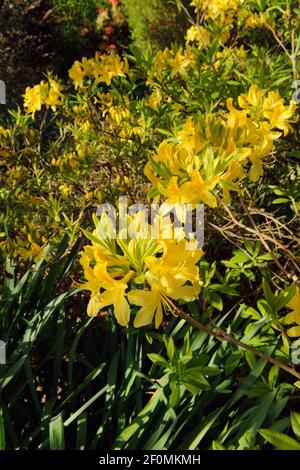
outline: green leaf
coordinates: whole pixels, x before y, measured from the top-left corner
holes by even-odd
[[[0,450],[5,450],[5,431],[4,422],[1,410],[0,413]]]
[[[64,427],[62,415],[63,414],[59,414],[59,415],[53,418],[52,419],[50,423],[49,429],[50,449],[51,450],[65,450]]]
[[[177,383],[173,388],[169,400],[169,406],[173,408],[179,403],[180,399],[180,387]]]
[[[288,198],[277,198],[273,200],[272,203],[273,204],[284,204],[290,201],[289,200]]]
[[[285,434],[277,432],[267,429],[261,429],[259,432],[264,439],[270,443],[276,448],[280,450],[300,450],[300,443],[296,441],[296,440]]]
[[[217,441],[213,441],[212,444],[212,450],[226,450],[226,448],[221,444]]]
[[[79,417],[77,421],[77,425],[76,444],[76,450],[85,450],[86,439],[87,433],[87,412],[83,412]]]
[[[299,437],[300,437],[300,414],[295,412],[291,412],[291,422],[294,433]]]
[[[175,347],[174,342],[172,337],[170,337],[168,341],[167,348],[167,354],[170,360],[172,360],[174,356],[175,352]]]
[[[198,391],[205,390],[209,390],[210,386],[208,382],[202,374],[200,374],[198,369],[187,369],[185,372],[184,379],[181,383],[193,394],[196,394],[200,392]]]
[[[169,368],[170,367],[168,362],[160,355],[155,353],[151,353],[146,355],[148,356],[148,357],[153,363],[158,364],[165,368]]]
[[[262,283],[265,298],[271,309],[272,313],[275,313],[276,308],[276,298],[275,300],[271,289],[269,285],[265,279],[264,279]]]

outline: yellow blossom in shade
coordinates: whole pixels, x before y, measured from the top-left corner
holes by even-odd
[[[18,244],[20,247],[18,250],[18,255],[19,255],[21,259],[25,260],[32,259],[36,264],[44,255],[45,257],[45,247],[39,245],[38,243],[34,242],[32,237],[29,233],[28,238],[28,240],[30,244],[30,245],[29,249],[25,248],[25,243],[22,242],[22,240],[18,239]]]
[[[196,7],[196,10],[205,12],[208,17],[214,20],[218,19],[222,19],[226,21],[226,16],[227,14],[232,22],[232,18],[230,14],[229,15],[230,11],[237,11],[238,9],[245,0],[192,0],[191,5]]]
[[[292,310],[291,312],[287,314],[284,320],[285,324],[290,325],[294,323],[298,326],[292,326],[292,327],[288,329],[287,334],[291,337],[296,337],[300,336],[300,292],[298,288],[293,298],[288,302],[287,307]]]
[[[258,27],[260,23],[259,20],[259,16],[256,14],[250,14],[247,18],[245,23],[245,27],[248,28],[254,28]]]
[[[188,57],[186,57],[184,53],[180,50],[178,50],[173,59],[169,59],[168,63],[169,65],[172,69],[171,73],[171,77],[173,77],[177,75],[184,75],[186,72],[186,68],[190,65],[190,61]]]
[[[97,83],[105,83],[109,86],[113,78],[118,76],[121,77],[125,77],[129,72],[129,66],[126,58],[122,59],[116,54],[112,54],[108,55],[104,55],[100,56],[96,55],[95,59],[88,59],[84,57],[81,62],[75,61],[69,72],[69,76],[73,81],[76,89],[82,86],[85,78],[91,78]]]
[[[83,85],[83,81],[86,75],[86,71],[85,71],[81,62],[77,61],[76,60],[69,71],[69,75],[71,79],[72,79],[74,83],[75,89],[82,86]]]
[[[167,48],[162,51],[158,51],[155,56],[154,63],[154,69],[160,69],[158,70],[165,68],[169,63],[170,59],[172,59],[172,51],[171,51]]]
[[[24,98],[24,107],[28,113],[30,113],[34,116],[36,111],[40,111],[43,104],[48,91],[48,85],[43,81],[41,81],[40,84],[36,85],[32,88],[28,87],[26,88]]]
[[[51,107],[54,112],[56,110],[56,106],[62,104],[63,95],[61,92],[61,88],[60,84],[49,75],[48,78],[48,83],[43,80],[37,85],[31,88],[27,86],[24,96],[24,107],[29,114],[30,112],[34,118],[34,116],[36,111],[40,111],[44,104],[47,108]]]
[[[49,83],[50,87],[47,98],[46,97],[45,103],[47,107],[51,107],[52,111],[56,111],[56,107],[62,103],[61,101],[63,97],[63,95],[61,91],[61,87],[59,83],[53,79],[49,77]]]
[[[162,101],[162,95],[160,91],[159,90],[155,90],[152,94],[148,96],[147,101],[146,100],[147,105],[155,109],[158,105],[159,106]]]
[[[60,185],[59,189],[64,199],[65,198],[66,198],[72,194],[72,187],[66,184],[62,184],[64,185]]]
[[[191,42],[195,42],[197,43],[199,47],[208,46],[210,45],[211,41],[210,34],[204,27],[197,25],[192,25],[187,31],[186,35],[186,39],[187,43]]]

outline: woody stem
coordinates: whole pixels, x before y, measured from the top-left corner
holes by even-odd
[[[284,370],[298,379],[300,379],[300,375],[297,371],[274,358],[263,352],[259,351],[253,347],[246,344],[236,339],[220,328],[211,329],[207,327],[177,307],[176,308],[176,314],[190,324],[196,328],[210,335],[215,337],[221,341],[225,341],[228,343],[236,345],[273,364]]]

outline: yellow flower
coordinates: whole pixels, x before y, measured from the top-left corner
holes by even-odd
[[[128,228],[121,230],[116,240],[114,239],[113,226],[107,215],[102,214],[100,220],[95,218],[96,229],[92,235],[85,233],[92,241],[92,245],[84,247],[80,260],[86,281],[81,287],[92,292],[88,308],[88,316],[96,316],[100,310],[111,305],[114,309],[114,314],[119,324],[124,326],[128,324],[130,319],[130,309],[128,301],[132,304],[142,307],[134,319],[134,326],[139,327],[151,323],[154,317],[156,328],[161,324],[163,317],[163,312],[175,311],[173,301],[179,299],[189,302],[198,296],[200,289],[199,270],[197,264],[203,252],[194,246],[186,245],[183,232],[176,231],[179,240],[175,239],[175,231],[174,226],[166,235],[160,225],[157,233],[153,234],[144,213],[140,211],[133,216],[128,216]],[[135,285],[139,285],[141,289],[137,290]],[[173,238],[165,240],[164,236]],[[102,238],[106,235],[108,239]]]
[[[30,245],[29,249],[26,249],[22,240],[18,239],[18,245],[21,247],[18,249],[18,253],[21,259],[25,260],[32,259],[36,264],[44,255],[45,257],[45,248],[41,246],[34,242],[31,235],[29,233],[28,238],[28,240],[30,244]]]
[[[60,90],[60,84],[56,81],[49,75],[48,79],[49,83],[42,81],[37,85],[31,88],[29,87],[26,88],[24,96],[24,107],[29,114],[30,112],[34,118],[34,116],[36,111],[40,111],[43,104],[48,108],[51,107],[54,112],[56,110],[56,106],[61,104],[61,99],[64,97]]]
[[[85,264],[86,260],[82,258],[81,263],[85,269],[85,277],[89,280],[82,287],[86,289],[91,290],[93,294],[89,303],[88,306],[87,312],[89,316],[96,316],[100,310],[111,305],[114,307],[114,314],[117,320],[122,326],[126,326],[128,324],[130,317],[130,308],[126,299],[126,290],[128,286],[127,284],[133,273],[129,271],[122,279],[114,279],[118,272],[110,273],[107,272],[108,262],[103,262],[97,263],[93,268]],[[99,291],[104,290],[104,293]]]
[[[294,122],[290,120],[294,115],[296,111],[297,107],[296,103],[293,101],[291,101],[288,107],[284,107],[283,100],[279,100],[281,101],[274,107],[264,112],[264,116],[269,119],[272,128],[276,128],[282,130],[285,136],[288,134],[291,128],[290,122]],[[269,95],[273,92],[270,92],[269,94]]]
[[[154,70],[160,70],[164,68],[169,64],[169,60],[172,59],[172,52],[167,48],[162,51],[158,51],[155,56],[154,62],[153,67],[154,65]]]
[[[30,112],[34,118],[34,116],[36,111],[40,111],[46,95],[48,90],[48,85],[43,81],[41,81],[41,83],[31,88],[29,87],[26,88],[24,96],[24,107],[29,114]]]
[[[61,104],[61,99],[63,98],[63,94],[61,92],[61,87],[59,83],[50,77],[49,80],[50,87],[48,95],[45,101],[46,106],[49,107],[54,111],[56,111],[56,107]]]
[[[293,311],[289,313],[288,313],[285,318],[285,324],[290,325],[294,323],[298,326],[294,326],[288,329],[287,334],[291,337],[296,337],[300,336],[300,292],[298,288],[293,298],[291,299],[287,305],[287,307],[291,309]]]
[[[151,255],[146,261],[147,266],[151,269],[146,273],[146,278],[152,290],[133,290],[129,292],[128,299],[130,303],[141,307],[134,319],[134,327],[141,327],[152,323],[155,318],[155,327],[158,328],[163,320],[163,313],[171,312],[176,315],[176,310],[172,301],[181,299],[189,302],[193,300],[198,296],[200,289],[199,269],[196,265],[203,253],[202,250],[186,250],[185,244],[185,240],[177,241],[176,240],[164,241],[164,253],[162,257],[158,259]],[[189,281],[192,285],[185,285]]]
[[[235,130],[239,127],[246,125],[247,119],[247,111],[242,110],[242,111],[237,110],[233,105],[233,100],[232,98],[228,98],[226,102],[227,107],[230,112],[226,117],[227,117],[227,126],[231,129]]]
[[[266,93],[266,90],[260,90],[258,86],[256,85],[252,85],[254,86],[251,86],[247,94],[242,94],[238,97],[238,101],[239,105],[242,109],[246,109],[251,110],[252,107],[258,109],[262,110],[263,104],[263,98]]]
[[[186,39],[187,43],[192,42],[197,42],[198,46],[201,47],[205,46],[205,47],[210,45],[211,41],[210,34],[204,27],[197,25],[192,25],[187,31],[186,35]]]
[[[193,0],[191,4],[196,7],[196,11],[204,11],[209,18],[215,20],[221,16],[224,21],[227,13],[230,19],[230,10],[235,11],[240,7],[244,0]]]
[[[245,27],[248,28],[256,28],[260,24],[259,20],[259,16],[256,14],[250,14],[247,19],[245,23]]]
[[[236,185],[234,185],[233,181],[237,179],[241,180],[244,176],[245,173],[243,167],[238,163],[235,162],[231,164],[230,165],[225,173],[220,179],[220,183],[223,189],[223,200],[225,204],[229,204],[230,200],[230,190],[232,190],[236,189]]]
[[[157,290],[154,289],[150,291],[144,290],[134,290],[130,291],[128,295],[128,299],[131,304],[141,306],[141,308],[135,317],[134,322],[134,326],[137,328],[145,326],[151,324],[155,317],[155,327],[158,328],[163,321],[163,317],[164,305],[166,305],[163,295]]]
[[[66,184],[62,184],[64,185],[60,185],[59,189],[62,194],[63,198],[66,198],[72,194],[72,187]]]
[[[118,55],[114,54],[102,55],[100,58],[96,55],[95,59],[88,59],[84,57],[81,62],[75,61],[69,72],[69,76],[73,81],[76,89],[83,85],[84,78],[88,77],[94,79],[96,83],[105,82],[109,86],[113,78],[118,76],[125,77],[129,72],[129,67],[127,59],[122,60]]]
[[[272,129],[275,128],[282,130],[285,136],[288,134],[291,128],[290,123],[292,118],[296,111],[296,103],[291,100],[288,107],[284,106],[283,100],[277,91],[269,91],[266,97],[267,90],[261,90],[255,85],[251,86],[247,94],[243,94],[239,96],[238,101],[241,108],[248,111],[254,119],[261,120],[266,117],[269,121]]]
[[[82,65],[83,64],[76,60],[69,71],[69,75],[72,80],[73,80],[75,87],[75,89],[82,86],[83,85],[83,81],[86,75],[86,71],[84,69]]]
[[[186,239],[176,240],[172,239],[163,241],[163,255],[158,259],[153,256],[146,259],[146,264],[149,268],[149,272],[147,272],[146,277],[152,287],[158,288],[161,286],[164,290],[166,294],[174,299],[182,299],[188,301],[195,298],[199,294],[200,288],[200,281],[198,268],[196,265],[204,253],[201,249],[195,250],[190,250],[186,248]],[[187,282],[191,282],[190,286],[182,286]]]
[[[212,207],[216,207],[217,203],[215,196],[211,192],[215,187],[219,180],[219,176],[214,176],[204,181],[198,170],[194,171],[191,177],[191,180],[184,183],[180,186],[178,184],[178,177],[172,177],[165,188],[160,182],[157,186],[159,192],[166,197],[166,202],[169,204],[196,204],[202,202]]]
[[[182,75],[186,73],[186,69],[190,64],[190,59],[187,57],[179,50],[176,54],[174,58],[170,59],[169,59],[168,63],[172,69],[171,73],[171,77],[173,77],[177,75],[177,74]]]

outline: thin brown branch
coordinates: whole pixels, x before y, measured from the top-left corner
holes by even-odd
[[[226,342],[242,348],[263,359],[272,364],[277,366],[295,377],[299,380],[300,378],[300,373],[293,368],[272,357],[265,353],[260,351],[255,348],[244,343],[238,340],[233,337],[228,333],[222,329],[218,328],[212,329],[207,327],[177,307],[176,307],[176,314],[190,324],[203,332],[216,338],[221,341],[226,341]]]

